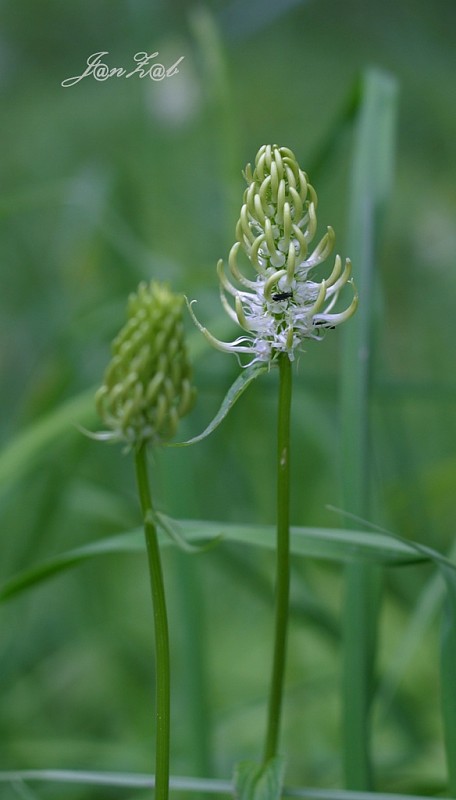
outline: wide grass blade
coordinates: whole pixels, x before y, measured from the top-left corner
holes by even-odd
[[[397,102],[397,85],[390,76],[376,70],[370,70],[363,76],[359,114],[354,146],[347,250],[352,260],[360,298],[359,309],[345,331],[341,396],[342,435],[341,441],[344,507],[360,516],[369,518],[369,375],[371,363],[372,325],[374,310],[374,275],[379,227],[391,189],[394,145],[394,132]],[[346,787],[366,790],[372,786],[372,769],[370,749],[370,710],[373,692],[380,576],[375,567],[354,563],[347,568],[344,614],[344,651],[342,696],[344,741],[343,753]]]
[[[291,527],[291,552],[298,556],[341,562],[361,560],[376,564],[401,566],[433,560],[433,551],[418,552],[414,543],[401,540],[382,533],[340,529]],[[124,553],[138,553],[144,550],[142,531],[140,528],[67,551],[36,566],[23,571],[6,581],[0,588],[0,601],[11,598],[35,585],[94,557]],[[180,520],[178,524],[188,542],[207,541],[219,537],[226,541],[273,550],[275,546],[275,528],[271,526],[260,526],[191,520]],[[159,532],[160,545],[169,544],[171,540],[164,532]],[[443,560],[446,566],[456,569],[449,561]]]

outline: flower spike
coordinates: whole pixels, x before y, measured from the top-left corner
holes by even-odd
[[[331,226],[309,255],[308,248],[317,231],[317,194],[289,148],[263,144],[257,153],[253,167],[248,163],[243,174],[247,183],[239,220],[236,226],[236,242],[231,248],[228,259],[229,270],[236,284],[227,279],[222,260],[218,264],[221,300],[226,313],[243,328],[243,335],[231,342],[223,342],[217,339],[196,319],[191,303],[187,303],[193,321],[211,345],[225,352],[252,355],[249,363],[262,362],[270,365],[284,352],[292,360],[306,338],[320,339],[324,329],[333,328],[350,318],[355,313],[358,303],[358,294],[351,278],[351,262],[347,258],[343,270],[341,258],[337,254],[331,274],[319,282],[309,277],[311,272],[327,259],[334,247],[335,235]],[[332,313],[341,291],[346,284],[352,287],[354,297],[346,310]],[[253,269],[253,279],[245,277],[238,264],[239,250],[243,250]]]
[[[129,297],[127,322],[114,340],[112,346],[113,357],[105,372],[103,384],[98,390],[95,397],[98,413],[110,430],[100,435],[106,440],[126,442],[130,447],[139,447],[145,442],[161,443],[173,437],[180,418],[190,411],[195,397],[195,391],[191,384],[191,369],[185,342],[182,318],[183,297],[172,293],[166,285],[152,281],[149,285],[141,282],[136,293]]]

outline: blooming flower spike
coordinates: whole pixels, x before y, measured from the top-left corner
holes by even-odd
[[[347,258],[343,270],[340,257],[336,256],[333,269],[328,278],[317,281],[312,271],[328,258],[334,246],[335,234],[330,226],[316,247],[310,248],[317,226],[317,194],[300,168],[292,151],[276,145],[265,145],[257,153],[254,170],[249,163],[243,173],[248,184],[236,229],[237,242],[232,247],[228,258],[229,278],[221,260],[218,265],[222,305],[227,313],[243,330],[243,334],[232,342],[221,342],[198,322],[190,303],[189,310],[195,323],[211,344],[222,351],[251,355],[250,365],[256,362],[272,363],[284,352],[292,361],[306,338],[321,339],[323,330],[335,327],[351,317],[357,309],[358,296],[351,277],[351,262]],[[344,311],[333,311],[341,291],[349,283],[353,291],[352,301]],[[253,277],[245,277],[238,265],[239,250],[244,251],[253,269]]]
[[[161,442],[168,440],[175,434],[179,419],[192,408],[195,391],[191,384],[191,371],[185,344],[182,317],[183,297],[173,294],[166,285],[152,282],[140,284],[136,293],[130,296],[128,306],[128,321],[114,340],[112,346],[113,357],[106,370],[103,384],[96,394],[96,406],[101,418],[110,429],[109,433],[101,434],[100,438],[125,441],[131,446],[138,446],[146,441]]]

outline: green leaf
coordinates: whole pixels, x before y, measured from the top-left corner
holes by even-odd
[[[28,589],[85,561],[101,555],[141,552],[145,548],[142,529],[123,534],[67,551],[59,555],[49,559],[34,567],[22,571],[5,582],[0,588],[0,602],[8,599]]]
[[[157,527],[169,536],[171,540],[178,548],[187,553],[194,554],[205,552],[211,549],[219,543],[224,538],[222,534],[216,536],[205,544],[200,546],[191,544],[184,536],[178,522],[159,512],[154,512],[152,521],[157,525]]]
[[[235,797],[239,800],[279,800],[282,794],[284,770],[284,759],[280,757],[275,757],[267,761],[265,765],[250,761],[243,761],[236,765],[234,773],[234,777]]]
[[[339,562],[350,562],[355,559],[392,566],[401,566],[430,560],[431,556],[426,552],[417,551],[414,543],[398,539],[388,534],[340,529],[306,528],[292,527],[290,531],[291,541],[291,552],[296,555]],[[5,582],[0,588],[0,602],[9,599],[33,586],[92,558],[107,555],[142,552],[145,548],[143,532],[140,528],[64,552],[38,565],[20,572]],[[275,526],[259,526],[181,519],[178,523],[186,542],[211,541],[220,537],[227,541],[275,550]],[[169,535],[159,531],[160,545],[170,544]],[[456,566],[442,557],[445,563],[455,571]]]
[[[430,560],[427,556],[419,553],[406,541],[398,541],[385,534],[335,528],[308,528],[292,526],[290,530],[290,545],[292,553],[306,557],[343,562],[350,562],[357,558],[379,564],[402,565]],[[244,544],[263,547],[273,550],[276,545],[275,539],[276,533],[274,526],[260,526],[229,523],[221,523],[190,521],[181,521],[180,524],[190,539],[199,535],[205,537],[222,533],[225,540]]]
[[[369,396],[374,317],[379,295],[377,253],[381,224],[391,194],[395,143],[395,126],[397,114],[397,83],[393,77],[381,70],[369,69],[362,76],[353,152],[349,206],[347,254],[351,258],[360,299],[358,311],[345,327],[343,339],[343,363],[341,387],[341,451],[344,506],[365,518],[369,516],[370,451],[369,446],[370,405]],[[371,717],[370,709],[375,683],[375,664],[381,575],[370,565],[353,563],[347,568],[343,620],[344,642],[342,705],[344,742],[343,759],[346,786],[352,789],[370,789],[372,782],[372,761],[370,749]]]
[[[217,428],[227,415],[228,413],[250,384],[254,380],[262,374],[271,368],[267,365],[260,365],[256,364],[245,369],[237,378],[228,391],[218,412],[210,423],[202,433],[184,442],[175,443],[171,442],[166,446],[175,447],[180,447],[192,445],[202,440],[211,434]]]

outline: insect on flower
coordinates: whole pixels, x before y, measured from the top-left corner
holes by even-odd
[[[313,270],[328,258],[334,246],[335,235],[331,226],[309,254],[309,248],[317,229],[317,195],[290,149],[273,145],[263,145],[257,153],[254,170],[249,163],[243,173],[248,183],[236,229],[236,241],[229,254],[228,265],[231,278],[227,277],[223,261],[219,261],[217,269],[220,283],[220,297],[224,310],[241,328],[244,333],[232,342],[223,342],[214,337],[197,319],[192,308],[193,301],[188,306],[195,324],[211,344],[222,351],[253,356],[248,364],[258,362],[273,363],[281,353],[286,353],[291,361],[306,338],[321,340],[324,329],[334,328],[355,314],[358,303],[358,294],[351,278],[351,262],[346,258],[344,268],[339,254],[335,258],[333,269],[327,278],[317,281],[313,276]],[[353,296],[348,308],[339,312],[334,310],[341,291],[347,285],[351,285]],[[245,277],[238,264],[238,255],[242,249],[255,273],[253,279]]]
[[[272,299],[275,301],[280,301],[292,298],[293,296],[293,292],[291,291],[285,291],[280,293],[276,293],[272,295]]]

